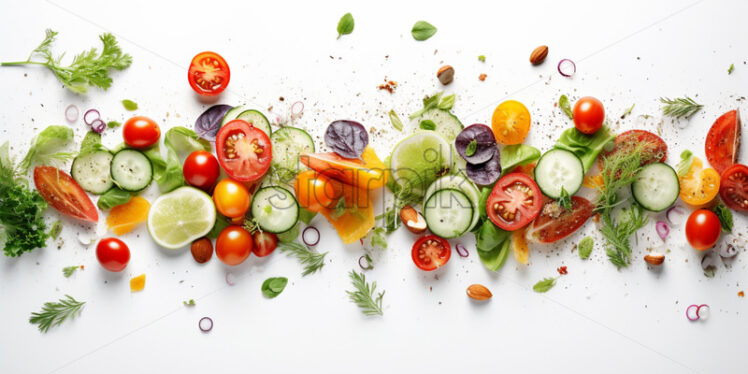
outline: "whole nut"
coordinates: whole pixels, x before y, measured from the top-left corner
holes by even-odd
[[[645,263],[646,262],[651,265],[658,266],[662,264],[664,262],[665,258],[664,254],[656,253],[651,253],[644,256]]]
[[[213,254],[213,246],[211,240],[205,237],[203,237],[194,241],[191,245],[190,249],[193,256],[196,262],[200,263],[204,263],[210,260]]]
[[[478,284],[472,284],[467,288],[466,292],[469,297],[475,300],[483,301],[491,298],[492,294],[489,289],[482,285]]]
[[[427,225],[424,217],[412,207],[409,204],[401,208],[400,214],[400,218],[403,225],[411,232],[415,234],[420,234],[426,231]]]
[[[542,63],[544,61],[548,54],[549,50],[547,46],[543,45],[542,45],[533,50],[530,56],[530,57],[529,61],[534,65],[538,65]]]
[[[439,80],[443,85],[447,85],[453,81],[454,75],[455,72],[453,67],[449,65],[444,65],[439,69],[437,73],[437,77]]]

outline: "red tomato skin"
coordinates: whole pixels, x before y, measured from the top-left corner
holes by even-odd
[[[252,249],[252,253],[259,257],[264,257],[270,255],[276,249],[278,240],[276,234],[265,232],[256,231],[253,235],[254,244]]]
[[[705,143],[705,154],[709,163],[717,172],[721,174],[736,162],[740,139],[741,129],[741,122],[739,110],[732,110],[722,115],[714,122],[707,135]]]
[[[161,134],[159,126],[150,118],[142,116],[136,116],[127,120],[123,127],[123,137],[126,144],[131,147],[136,148],[144,148],[149,147],[157,143]]]
[[[748,166],[741,164],[734,164],[725,170],[721,176],[719,193],[722,200],[729,208],[737,211],[748,212]]]
[[[655,162],[665,162],[667,158],[667,154],[668,148],[666,143],[657,135],[648,131],[636,129],[623,132],[617,136],[614,142],[614,148],[610,151],[601,153],[599,165],[602,167],[602,156],[610,157],[615,153],[623,149],[627,150],[637,143],[645,142],[649,143],[651,147],[646,148],[642,156],[642,166]]]
[[[562,239],[570,235],[580,228],[593,215],[594,205],[588,200],[579,196],[572,196],[572,211],[564,209],[560,215],[556,216],[552,216],[547,211],[553,211],[546,208],[546,204],[557,204],[552,200],[548,199],[541,210],[541,213],[533,222],[527,233],[527,237],[534,242],[543,243],[552,243]]]
[[[249,257],[252,252],[253,246],[253,240],[251,234],[243,228],[239,226],[228,226],[221,232],[217,238],[215,252],[218,258],[225,264],[231,266],[235,266],[241,264]]]
[[[420,269],[426,271],[432,271],[446,264],[449,260],[451,256],[451,248],[448,241],[436,235],[427,235],[417,240],[414,245],[411,252],[412,259],[415,265]],[[432,255],[428,263],[420,259],[421,250],[423,244],[429,241],[435,241],[438,247],[442,248],[441,252],[437,254],[431,253],[426,253],[426,255]]]
[[[581,132],[587,134],[592,134],[596,132],[601,128],[605,118],[605,113],[603,103],[599,100],[590,96],[579,98],[575,105],[573,111],[573,120],[577,129]]]
[[[119,239],[115,238],[104,238],[97,244],[96,255],[99,262],[104,269],[113,272],[120,272],[126,268],[130,258],[130,251],[127,245]]]
[[[713,247],[719,238],[721,233],[721,225],[719,219],[715,213],[706,209],[700,209],[693,212],[689,217],[686,223],[686,237],[689,243],[694,249],[701,250],[705,250]]]
[[[542,206],[542,195],[539,188],[535,182],[526,174],[518,172],[512,172],[499,179],[495,185],[486,202],[486,210],[488,217],[495,225],[504,230],[510,231],[514,231],[527,225],[535,219],[540,213]],[[519,220],[506,221],[493,207],[493,205],[503,201],[512,201],[512,197],[505,192],[505,189],[515,184],[517,182],[529,188],[528,194],[522,193],[525,197],[520,200],[526,200],[529,196],[533,203],[529,206],[524,205],[516,211],[521,214]],[[532,197],[527,195],[532,193]]]
[[[193,186],[206,191],[210,191],[215,184],[220,174],[220,166],[216,158],[212,153],[203,150],[199,150],[191,153],[185,160],[183,167],[183,174],[186,182]]]
[[[209,51],[198,53],[191,61],[188,71],[188,81],[192,89],[198,94],[202,96],[214,96],[219,94],[225,90],[230,81],[230,70],[229,66],[223,57],[217,53]],[[203,75],[199,71],[200,61],[207,57],[214,60],[221,67],[220,77],[222,78],[222,82],[216,87],[206,88],[201,86],[197,81],[199,75]]]
[[[56,168],[49,166],[37,166],[34,170],[34,181],[36,189],[48,204],[60,212],[68,216],[82,220],[92,222],[98,222],[98,211],[96,207],[85,192],[71,176],[64,172]]]
[[[264,132],[250,125],[246,121],[240,120],[232,120],[222,127],[218,132],[216,138],[216,151],[220,165],[232,179],[243,182],[252,182],[261,179],[267,172],[270,166],[272,158],[272,145],[270,140]],[[239,142],[256,142],[257,150],[252,154],[246,156],[246,159],[236,153],[235,157],[230,157],[230,152],[231,148],[228,144],[229,138],[235,134],[240,134],[244,136]]]

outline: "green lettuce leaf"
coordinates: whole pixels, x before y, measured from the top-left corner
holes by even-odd
[[[608,143],[614,140],[616,136],[607,126],[603,126],[600,130],[591,135],[584,134],[573,127],[564,131],[554,147],[572,152],[579,157],[583,164],[585,174],[592,167],[599,154]]]

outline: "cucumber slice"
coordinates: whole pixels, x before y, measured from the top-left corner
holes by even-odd
[[[266,133],[266,135],[270,136],[272,132],[270,124],[267,118],[260,112],[252,109],[253,110],[246,110],[241,113],[235,118],[243,120]]]
[[[276,186],[271,186],[262,188],[256,192],[252,199],[251,210],[251,214],[261,229],[271,233],[282,233],[291,229],[297,224],[299,217],[299,207],[297,202],[293,195],[289,191],[284,188]]]
[[[584,177],[584,168],[581,160],[573,153],[569,151],[561,149],[552,149],[544,154],[538,161],[534,171],[535,180],[538,186],[545,195],[553,199],[559,199],[562,194],[562,188],[570,196],[575,194],[581,188]]]
[[[85,191],[98,195],[102,194],[108,190],[114,185],[111,176],[111,163],[113,156],[110,152],[102,150],[76,157],[73,161],[71,169],[71,174],[73,178]]]
[[[435,131],[444,137],[450,144],[453,143],[457,135],[461,132],[464,127],[457,117],[448,111],[436,108],[438,109],[432,109],[425,112],[414,120],[418,124],[425,120],[431,120],[436,126]]]
[[[296,175],[298,171],[306,168],[299,161],[299,157],[302,152],[314,152],[315,150],[313,139],[307,132],[301,129],[292,127],[284,127],[270,134],[270,138],[273,149],[273,157],[271,163],[271,167],[276,170],[281,178],[281,181],[285,182],[291,179]]]
[[[247,109],[243,106],[237,106],[228,110],[224,116],[224,117],[221,123],[221,126],[223,126],[230,121],[236,119],[242,112],[246,110]]]
[[[429,229],[434,234],[447,239],[459,237],[470,229],[472,223],[474,210],[473,205],[466,195],[462,191],[455,189],[450,188],[439,190],[432,194],[424,206],[423,210],[423,214]]]
[[[468,230],[472,230],[478,222],[480,218],[480,211],[478,206],[480,199],[480,191],[474,183],[462,174],[457,174],[453,175],[447,175],[438,179],[431,184],[426,191],[424,201],[424,207],[430,197],[439,190],[451,188],[459,190],[465,194],[471,202],[473,210],[473,215],[471,224]]]
[[[115,184],[124,190],[132,192],[140,191],[146,188],[152,180],[153,176],[153,170],[151,162],[142,152],[132,149],[123,149],[115,154],[112,159],[111,166],[111,176]]]
[[[677,199],[680,193],[679,180],[674,169],[668,165],[663,163],[654,163],[644,166],[637,176],[637,178],[631,186],[634,199],[644,208],[650,211],[658,212],[666,209],[673,205]]]

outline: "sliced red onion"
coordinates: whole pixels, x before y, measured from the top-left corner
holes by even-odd
[[[469,255],[469,253],[467,249],[461,244],[457,244],[455,247],[457,252],[460,257],[468,257]]]
[[[95,109],[88,109],[90,110],[86,111],[83,117],[84,121],[85,124],[91,126],[95,120],[99,120],[101,118],[100,115],[99,111]]]
[[[702,304],[697,307],[697,309],[696,313],[699,319],[708,319],[710,314],[710,309],[708,305],[706,304]]]
[[[91,125],[92,130],[100,134],[104,132],[107,127],[105,122],[104,121],[100,119],[96,119]]]
[[[303,114],[304,106],[303,102],[299,101],[297,101],[291,105],[291,116],[294,118],[298,118]]]
[[[204,317],[199,320],[199,329],[203,332],[208,332],[212,330],[213,326],[213,321],[210,317]]]
[[[686,310],[686,316],[689,321],[696,321],[700,318],[698,313],[699,307],[699,306],[695,304],[691,304]]]
[[[667,240],[666,239],[670,231],[669,227],[665,221],[659,220],[656,224],[656,230],[658,234],[663,241],[663,242]]]
[[[705,276],[709,277],[713,277],[717,268],[718,264],[718,256],[714,251],[710,250],[703,257],[701,261],[701,266]]]
[[[303,230],[302,235],[302,240],[304,244],[311,247],[315,246],[319,243],[320,239],[320,232],[316,227],[312,226],[308,226]]]
[[[73,104],[71,104],[66,108],[65,113],[65,117],[68,122],[72,123],[76,122],[79,116],[79,111],[78,107]]]
[[[229,272],[227,272],[225,277],[226,283],[231,286],[235,285],[235,277],[233,273]]]
[[[560,74],[565,77],[570,77],[575,74],[576,70],[576,66],[574,62],[572,60],[568,59],[564,59],[560,60],[557,67]]]
[[[666,217],[670,224],[676,227],[683,223],[686,217],[686,211],[682,208],[676,205],[668,209],[666,213]]]
[[[373,269],[373,267],[370,261],[370,257],[368,255],[364,255],[359,258],[358,262],[360,267],[364,270],[369,270]]]
[[[737,249],[732,243],[724,243],[722,247],[720,248],[719,255],[724,258],[731,258],[737,255],[738,250]]]

